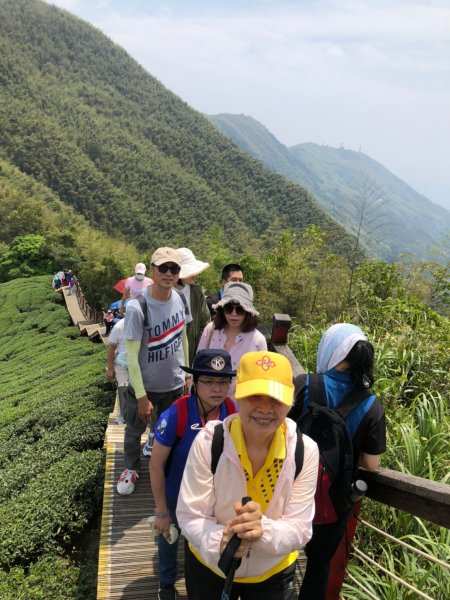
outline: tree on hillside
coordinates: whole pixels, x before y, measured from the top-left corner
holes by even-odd
[[[374,237],[377,230],[387,225],[386,215],[382,209],[386,202],[386,198],[381,188],[373,181],[368,177],[366,177],[356,196],[350,199],[355,215],[355,220],[357,224],[354,230],[354,248],[349,260],[350,272],[350,276],[347,294],[347,305],[351,305],[354,277],[355,271],[363,261],[360,251],[364,243],[364,237],[367,235]]]

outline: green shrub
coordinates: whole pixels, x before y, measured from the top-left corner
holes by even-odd
[[[107,416],[112,404],[112,394],[103,377],[105,358],[104,347],[79,336],[76,329],[69,327],[68,313],[59,296],[51,290],[49,275],[12,281],[0,285],[0,379],[2,383],[0,390],[0,568],[0,597],[8,599],[74,599],[79,593],[82,580],[83,594],[90,594],[95,586],[95,573],[86,578],[80,571],[80,566],[67,555],[88,524],[99,512],[103,483],[103,456],[102,447]]]
[[[68,560],[58,556],[48,555],[31,565],[27,571],[20,567],[15,567],[8,572],[0,571],[0,599],[5,600],[71,600],[76,596],[77,582],[79,575],[79,569]]]

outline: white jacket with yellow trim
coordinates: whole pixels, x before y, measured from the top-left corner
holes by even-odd
[[[210,421],[195,439],[190,451],[184,473],[179,495],[176,514],[183,534],[199,553],[205,563],[218,573],[219,550],[225,524],[235,516],[234,503],[246,495],[246,479],[229,432],[229,422],[237,415],[231,415],[224,420],[224,446],[214,478],[211,471],[211,446],[214,428],[220,421]],[[319,456],[317,444],[304,434],[304,459],[302,471],[294,481],[295,469],[296,423],[286,417],[286,457],[275,487],[272,498],[262,519],[263,535],[257,542],[253,543],[248,557],[244,558],[235,575],[236,578],[257,577],[272,568],[286,555],[304,546],[312,536],[312,522],[315,510],[314,496],[316,488]]]

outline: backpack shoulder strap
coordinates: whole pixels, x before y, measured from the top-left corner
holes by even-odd
[[[325,388],[323,376],[322,374],[313,373],[308,375],[308,388],[309,402],[313,402],[320,405],[324,406],[328,405]]]
[[[224,401],[224,403],[227,413],[227,415],[230,415],[236,413],[236,407],[234,403],[230,398],[226,397]]]
[[[148,329],[149,327],[148,314],[148,307],[145,295],[140,295],[136,297],[138,301],[144,317],[143,325],[144,329]]]
[[[364,400],[370,397],[373,393],[370,389],[362,388],[355,388],[346,395],[343,400],[339,407],[335,409],[340,415],[344,419],[351,413],[353,409],[357,406]]]
[[[294,479],[296,479],[303,467],[304,457],[304,447],[303,436],[300,430],[297,427],[297,438],[295,452],[295,475]]]
[[[186,395],[179,398],[175,401],[177,419],[176,428],[176,437],[179,439],[183,438],[186,430],[188,419],[188,403],[189,395]]]
[[[214,476],[215,474],[220,457],[223,451],[224,441],[224,427],[222,422],[215,426],[213,436],[211,448],[211,471]]]

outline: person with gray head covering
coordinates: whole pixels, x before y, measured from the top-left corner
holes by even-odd
[[[337,412],[348,402],[354,403],[348,413],[344,413],[345,426],[352,443],[354,471],[359,466],[375,471],[380,463],[380,456],[386,449],[386,427],[383,406],[371,390],[374,380],[374,349],[364,333],[358,326],[347,323],[337,323],[328,328],[323,334],[318,347],[317,360],[317,375],[313,374],[298,376],[295,381],[298,392],[289,417],[301,424],[310,403],[322,404]],[[349,546],[351,541],[346,535],[347,523],[356,523],[356,508],[339,515],[325,515],[323,496],[316,495],[316,513],[313,525],[313,535],[305,550],[307,565],[298,600],[326,600],[333,586],[333,597],[338,595],[345,571],[345,560],[331,561],[339,545]]]
[[[215,313],[214,320],[205,327],[198,346],[198,350],[209,348],[219,348],[227,350],[231,356],[233,369],[236,369],[240,359],[247,352],[267,350],[267,343],[265,337],[257,328],[257,318],[259,314],[253,303],[253,289],[249,284],[242,282],[232,282],[225,285],[222,299],[214,305]],[[229,396],[234,398],[235,383],[234,379],[229,390]]]

